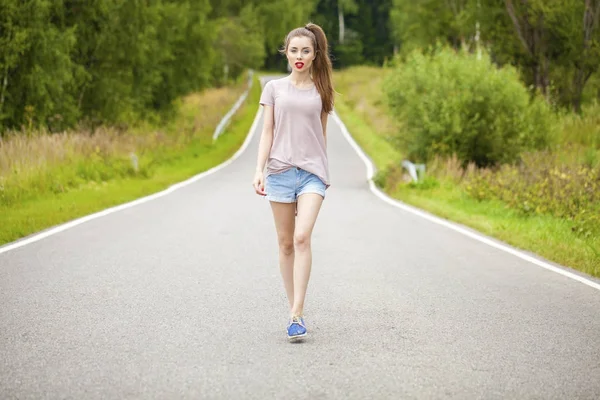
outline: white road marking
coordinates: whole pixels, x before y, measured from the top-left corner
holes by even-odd
[[[133,201],[109,208],[99,212],[82,217],[31,236],[4,246],[0,248],[0,254],[7,252],[38,241],[50,236],[56,234],[84,223],[113,213],[124,209],[133,207],[167,195],[181,188],[189,185],[205,177],[213,174],[226,167],[239,157],[246,149],[254,136],[254,132],[263,112],[260,106],[249,132],[241,148],[228,160],[212,168],[179,183],[173,185],[162,191]]]
[[[591,280],[528,255],[511,247],[493,241],[486,237],[466,229],[453,223],[438,217],[433,216],[413,207],[391,198],[386,194],[377,188],[372,179],[374,174],[374,168],[372,162],[358,145],[352,137],[344,124],[335,112],[332,117],[340,127],[343,134],[365,164],[367,168],[367,178],[370,189],[378,198],[391,205],[440,225],[444,226],[478,241],[511,254],[545,269],[549,270],[575,280],[598,290],[600,290],[600,284]]]

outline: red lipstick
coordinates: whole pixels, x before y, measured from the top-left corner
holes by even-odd
[[[295,65],[298,69],[301,69],[304,65],[304,63],[300,62],[296,62]]]

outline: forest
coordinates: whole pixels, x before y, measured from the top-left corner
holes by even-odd
[[[508,64],[517,67],[525,84],[543,94],[551,104],[579,112],[583,104],[595,101],[600,95],[598,68],[600,64],[600,0],[369,0],[309,0],[300,2],[289,0],[268,1],[252,0],[0,0],[0,131],[36,127],[55,132],[83,123],[91,126],[135,121],[157,114],[168,115],[176,99],[182,95],[225,84],[248,68],[285,71],[285,63],[278,50],[287,31],[310,21],[321,25],[328,35],[335,69],[357,65],[383,65],[390,60],[440,43],[474,52],[479,48],[486,49],[497,66]]]

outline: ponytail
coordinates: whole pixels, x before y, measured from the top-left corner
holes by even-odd
[[[323,112],[328,114],[333,110],[334,102],[334,91],[332,81],[332,64],[329,55],[329,50],[328,41],[322,28],[318,25],[309,22],[304,28],[314,34],[315,40],[315,45],[316,57],[313,62],[312,69],[313,80],[321,97],[322,101]]]

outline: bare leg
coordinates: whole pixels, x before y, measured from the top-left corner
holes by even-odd
[[[305,297],[310,276],[312,262],[311,239],[312,232],[323,200],[322,196],[314,193],[307,193],[302,195],[298,199],[298,213],[294,235],[294,247],[295,251],[294,270],[294,300],[291,312],[292,315],[303,315]]]
[[[293,306],[294,294],[293,269],[294,267],[294,246],[295,210],[296,205],[293,203],[285,203],[271,202],[271,206],[275,222],[279,247],[279,260],[280,270],[283,280],[290,308]]]

